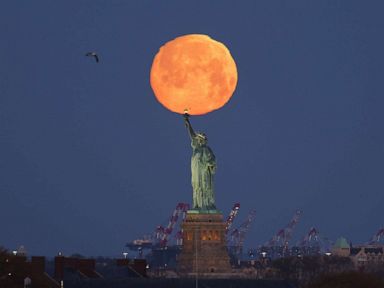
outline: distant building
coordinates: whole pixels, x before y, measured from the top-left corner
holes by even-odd
[[[345,238],[341,237],[337,239],[333,247],[332,248],[332,254],[343,257],[349,257],[350,253],[350,245]]]
[[[348,243],[346,239],[341,237],[335,243],[332,249],[332,254],[339,256],[345,257],[349,257],[353,264],[355,269],[360,270],[376,270],[384,266],[384,245],[375,245],[369,244],[356,246],[354,247]]]
[[[65,257],[61,255],[55,257],[55,267],[54,278],[58,281],[71,282],[89,279],[102,279],[100,278],[108,279],[137,278],[146,277],[147,262],[143,259],[136,259],[132,260],[128,259],[105,259],[102,263],[98,263],[94,258],[87,258]]]
[[[384,261],[383,246],[378,246],[366,245],[368,246],[352,247],[350,250],[350,257],[356,269],[361,270],[367,270],[374,269],[377,267],[383,267]]]
[[[27,257],[13,254],[9,254],[8,256],[5,256],[0,259],[0,271],[5,274],[0,276],[0,287],[29,287],[52,288],[58,288],[60,287],[59,283],[49,276],[45,271],[45,257],[36,256],[32,256],[30,261],[27,260]]]
[[[117,259],[116,262],[117,267],[125,267],[129,277],[137,277],[141,278],[143,277],[147,277],[147,272],[146,274],[147,268],[147,263],[145,259],[132,259],[134,260],[126,259]]]
[[[95,263],[96,265],[95,259],[88,259],[72,257],[65,257],[61,255],[55,257],[55,266],[54,277],[57,281],[78,279],[91,278],[103,278],[95,269]]]

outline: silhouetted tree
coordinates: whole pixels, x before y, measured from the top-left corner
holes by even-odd
[[[371,274],[364,273],[352,271],[348,272],[344,272],[335,274],[326,274],[321,276],[317,278],[313,281],[308,284],[305,288],[384,288],[384,281],[375,275]]]
[[[86,258],[86,257],[79,253],[75,253],[71,255],[70,256],[70,257],[75,258],[82,259]]]
[[[0,279],[2,279],[6,272],[6,264],[7,260],[10,256],[9,252],[4,248],[0,246]]]
[[[272,267],[278,271],[278,276],[284,279],[295,279],[297,275],[299,265],[300,261],[298,258],[294,257],[284,257],[286,258],[281,258],[274,260],[271,264]]]
[[[0,261],[5,260],[6,258],[9,254],[9,253],[4,247],[0,246]]]
[[[308,283],[308,281],[317,277],[320,275],[330,273],[336,273],[353,270],[353,264],[348,257],[328,256],[319,255],[317,256],[291,257],[282,258],[274,260],[271,265],[277,272],[277,276],[280,278],[290,280],[297,280],[303,283]]]

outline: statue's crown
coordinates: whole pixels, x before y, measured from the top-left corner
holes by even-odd
[[[203,133],[198,132],[197,134],[196,132],[197,137],[201,138],[202,139],[207,140],[207,136]]]

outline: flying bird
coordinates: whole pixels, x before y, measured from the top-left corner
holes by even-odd
[[[85,54],[85,56],[94,57],[97,63],[99,62],[99,58],[96,52],[89,52]]]

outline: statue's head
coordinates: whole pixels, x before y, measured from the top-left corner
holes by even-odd
[[[204,133],[198,132],[197,134],[196,132],[196,137],[198,141],[199,144],[202,145],[206,144],[208,140],[206,135]]]

